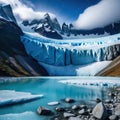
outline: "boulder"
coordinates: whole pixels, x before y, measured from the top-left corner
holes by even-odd
[[[83,109],[87,109],[87,106],[85,105],[80,105],[80,108]]]
[[[61,107],[57,107],[55,110],[58,112],[64,112],[65,110],[65,109]]]
[[[71,117],[67,120],[83,120],[81,118],[77,117]]]
[[[82,115],[85,113],[85,109],[83,109],[78,112],[81,116]]]
[[[101,99],[97,98],[96,101],[96,103],[100,103],[101,101]]]
[[[108,118],[111,120],[117,120],[117,116],[116,115],[112,115]]]
[[[105,105],[101,102],[97,104],[94,108],[92,112],[93,116],[98,119],[101,120],[107,120],[105,119],[109,116],[108,115]]]
[[[64,101],[67,103],[71,103],[75,102],[75,100],[71,98],[66,98]]]
[[[40,115],[52,115],[54,113],[52,111],[46,108],[40,106],[37,110],[37,113]]]
[[[79,108],[79,106],[75,105],[73,105],[72,108],[72,110],[78,110]]]
[[[120,109],[115,111],[115,115],[120,116]]]
[[[64,118],[74,117],[75,115],[71,113],[66,112],[63,114]]]

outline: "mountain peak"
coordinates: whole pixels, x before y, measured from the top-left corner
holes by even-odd
[[[5,19],[9,21],[13,21],[14,23],[18,23],[17,22],[13,14],[13,12],[11,7],[8,3],[8,5],[2,5],[0,8],[0,16]]]

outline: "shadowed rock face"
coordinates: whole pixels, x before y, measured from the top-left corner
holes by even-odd
[[[48,75],[48,74],[45,69],[38,64],[34,59],[27,55],[23,45],[20,40],[20,38],[23,34],[24,35],[21,29],[17,24],[12,21],[7,21],[6,19],[0,18],[0,76],[29,76]],[[19,58],[15,56],[19,56],[21,57]],[[23,60],[23,61],[22,61],[20,61],[20,58]],[[23,65],[23,63],[24,60],[25,65]]]

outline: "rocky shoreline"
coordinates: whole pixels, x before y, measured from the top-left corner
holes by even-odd
[[[112,87],[114,88],[110,88],[108,93],[107,95],[108,98],[104,100],[102,100],[98,98],[96,98],[96,105],[93,106],[88,104],[83,104],[81,105],[77,104],[75,100],[71,98],[66,98],[62,101],[68,104],[71,104],[71,107],[67,108],[68,107],[57,107],[57,106],[56,102],[51,102],[53,103],[52,106],[56,106],[55,111],[52,111],[48,109],[43,107],[39,107],[37,110],[37,113],[40,115],[51,116],[51,117],[47,119],[54,120],[120,120],[120,87]],[[55,105],[53,104],[55,103]],[[42,114],[43,113],[45,114]]]

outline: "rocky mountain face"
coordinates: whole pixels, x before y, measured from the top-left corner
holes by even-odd
[[[40,34],[49,38],[58,39],[62,39],[62,36],[60,35],[61,29],[60,25],[57,19],[55,18],[51,18],[49,14],[48,13],[43,16],[45,17],[39,20],[35,19],[31,20],[33,21],[26,20],[22,22],[24,23],[21,23],[25,26],[28,26],[32,29],[34,29],[32,30]]]
[[[98,73],[97,72],[96,76],[112,76],[113,77],[120,76],[120,56],[117,57],[117,58],[112,61],[109,65],[109,66],[106,67]]]
[[[33,76],[44,75],[48,75],[48,74],[45,69],[41,66],[31,57],[27,55],[23,45],[20,40],[21,36],[25,35],[24,34],[21,29],[17,24],[16,20],[14,16],[11,8],[10,5],[6,5],[8,6],[1,6],[0,9],[0,76]]]

